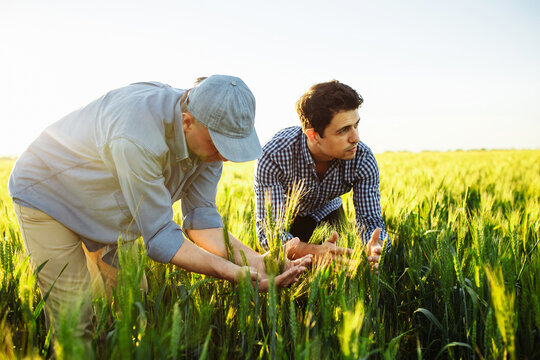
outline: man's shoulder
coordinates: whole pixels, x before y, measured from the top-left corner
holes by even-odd
[[[171,106],[174,110],[174,106],[185,90],[174,88],[168,85],[157,82],[137,82],[109,91],[103,98],[103,105],[121,107],[126,105],[130,109],[137,109],[133,112],[141,111],[158,112],[168,111]]]
[[[272,154],[279,153],[286,151],[292,151],[295,145],[301,140],[303,135],[302,128],[298,126],[291,127],[285,128],[276,133],[269,142],[266,143],[263,147],[263,153],[267,156],[271,156]]]
[[[182,91],[157,82],[147,82],[143,83],[134,83],[127,86],[110,91],[103,98],[99,106],[100,115],[98,119],[102,145],[119,138],[125,138],[142,146],[146,149],[156,154],[163,154],[169,151],[166,139],[168,134],[174,127],[179,128],[181,122],[179,113],[178,100],[181,96]]]
[[[368,176],[374,176],[378,174],[378,165],[374,154],[370,147],[363,142],[359,142],[355,158],[348,161],[346,161],[346,168],[348,172],[357,176],[365,177]]]
[[[358,146],[357,153],[355,158],[370,157],[374,157],[374,155],[370,147],[364,143],[360,141],[358,144]]]
[[[363,142],[359,142],[355,158],[352,160],[351,164],[358,168],[359,167],[364,167],[367,165],[371,165],[371,167],[374,162],[376,167],[376,162],[374,154],[370,147]]]

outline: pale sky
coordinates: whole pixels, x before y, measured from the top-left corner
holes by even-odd
[[[292,1],[209,1],[19,0],[0,0],[0,155],[19,155],[46,126],[113,89],[139,81],[160,81],[178,88],[189,88],[198,76],[217,74],[238,75],[249,85],[257,100],[256,128],[263,144],[281,128],[300,124],[293,106],[299,96],[313,84],[336,79],[353,87],[364,97],[359,128],[361,139],[376,152],[494,148],[540,148],[540,2],[535,0],[481,1]]]

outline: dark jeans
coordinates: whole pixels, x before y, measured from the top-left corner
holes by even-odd
[[[319,222],[318,222],[312,217],[308,215],[306,216],[297,216],[294,220],[289,231],[294,237],[298,237],[301,241],[308,242],[317,226],[327,221],[331,225],[337,225],[341,220],[345,218],[345,214],[342,205],[339,208],[329,214]]]

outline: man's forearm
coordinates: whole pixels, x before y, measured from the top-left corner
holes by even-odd
[[[178,266],[186,270],[202,274],[231,281],[235,281],[237,275],[241,267],[223,258],[213,254],[199,247],[188,240],[185,240],[179,249],[170,261],[171,264]]]
[[[212,253],[223,258],[227,258],[228,256],[225,241],[223,228],[214,228],[212,229],[187,230],[187,233],[190,239],[203,248]],[[260,259],[261,255],[240,241],[231,234],[229,232],[229,241],[233,249],[234,261],[237,264],[243,265],[242,251],[251,266],[257,266]]]

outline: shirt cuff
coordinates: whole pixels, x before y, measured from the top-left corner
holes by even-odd
[[[183,218],[183,227],[185,230],[190,229],[194,230],[203,229],[216,228],[220,228],[224,227],[222,219],[216,208],[212,207],[208,207],[204,208],[195,208]]]
[[[148,242],[147,247],[147,255],[153,260],[162,263],[169,263],[178,250],[179,250],[185,239],[181,229],[175,222],[171,221]]]
[[[294,238],[294,237],[291,233],[285,232],[283,234],[283,243],[284,243]]]

